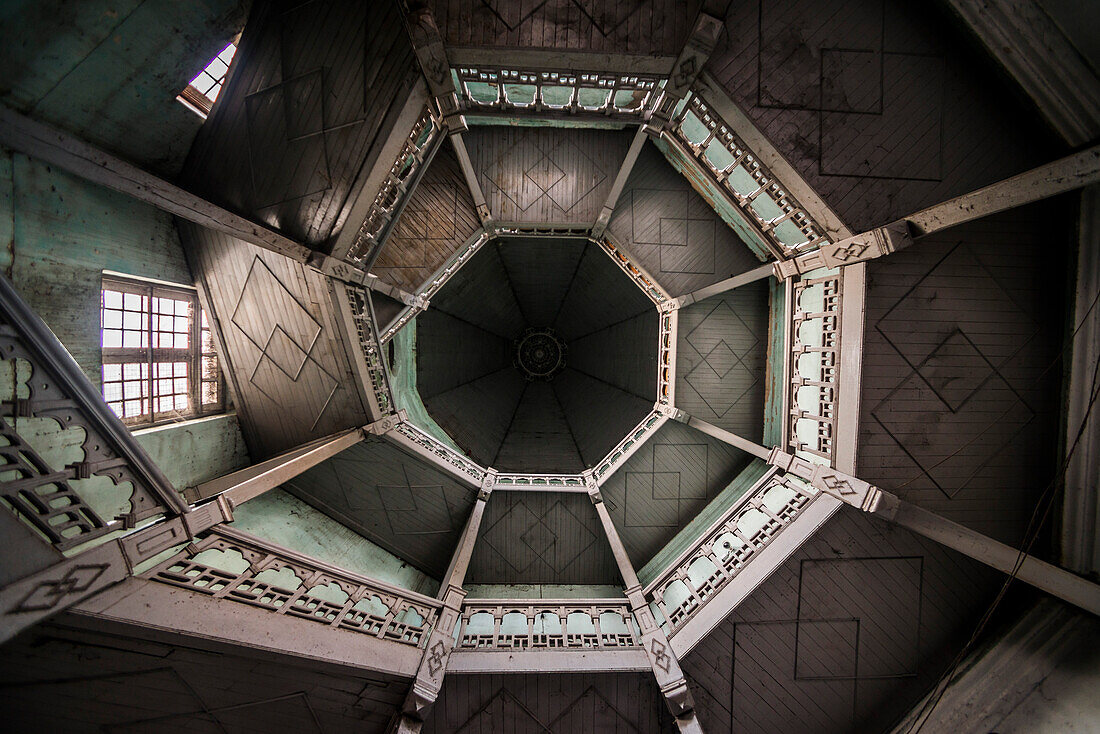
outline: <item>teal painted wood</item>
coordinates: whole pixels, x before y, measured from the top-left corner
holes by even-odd
[[[761,237],[747,221],[741,211],[727,202],[705,174],[680,154],[675,147],[671,146],[663,139],[654,139],[653,142],[669,163],[687,179],[692,186],[730,227],[761,262],[770,260],[770,251]]]
[[[768,471],[770,465],[759,459],[753,459],[751,463],[743,469],[731,483],[724,489],[662,548],[645,566],[638,570],[637,574],[643,586],[655,580],[683,551],[692,546],[707,529],[713,523],[751,489],[756,482]]]
[[[769,318],[765,392],[763,444],[769,447],[781,445],[783,438],[783,407],[785,391],[784,373],[787,356],[785,348],[785,339],[788,327],[785,296],[786,284],[774,278],[769,278]]]
[[[15,221],[13,163],[13,154],[10,150],[0,147],[0,269],[6,277],[11,278],[12,274],[11,268],[14,249],[14,231]]]
[[[5,3],[0,15],[0,37],[19,40],[0,47],[0,68],[5,69],[5,92],[0,100],[40,120],[47,121],[160,174],[177,174],[203,120],[174,99],[186,85],[242,29],[249,3],[241,0],[203,0],[197,3],[172,0],[85,0],[79,3],[65,3],[58,0],[21,0]]]
[[[417,388],[416,347],[416,318],[395,334],[391,341],[394,357],[390,371],[390,383],[396,407],[405,410],[410,423],[462,454],[467,455],[431,416],[425,407]]]
[[[342,524],[281,489],[274,489],[235,508],[233,527],[342,568],[419,593],[433,595],[438,591],[439,582]]]
[[[95,386],[101,383],[100,303],[102,269],[189,285],[193,282],[171,215],[126,196],[89,183],[20,154],[12,155],[11,187],[14,193],[7,208],[0,199],[0,221],[13,221],[12,282],[19,293],[42,318],[68,350]]]
[[[251,464],[236,413],[227,413],[135,431],[133,435],[154,461],[164,472],[175,488],[180,491],[245,467]]]

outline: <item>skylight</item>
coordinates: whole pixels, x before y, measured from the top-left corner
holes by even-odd
[[[177,99],[205,118],[209,113],[222,88],[231,62],[237,50],[236,44],[231,42],[194,77]]]

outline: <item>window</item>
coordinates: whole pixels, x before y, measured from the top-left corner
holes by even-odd
[[[196,76],[177,98],[181,102],[204,118],[208,115],[221,90],[231,62],[237,50],[236,44],[231,42]]]
[[[129,426],[146,426],[224,411],[224,386],[208,320],[200,306],[195,289],[105,275],[103,280],[101,310],[102,379],[104,399],[119,417]]]

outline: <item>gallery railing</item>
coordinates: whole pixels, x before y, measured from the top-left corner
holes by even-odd
[[[640,646],[636,623],[625,599],[569,600],[499,600],[479,599],[464,603],[458,630],[456,649],[505,649],[509,650],[635,648]]]

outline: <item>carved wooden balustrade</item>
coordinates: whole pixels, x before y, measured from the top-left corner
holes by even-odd
[[[7,278],[0,278],[0,498],[18,517],[63,552],[158,514],[178,515],[187,509],[169,481],[151,461],[50,330],[16,292]]]
[[[509,490],[575,491],[580,492],[587,491],[587,485],[584,475],[578,474],[541,474],[499,473],[494,479],[493,485],[495,489]]]
[[[379,409],[383,415],[391,414],[396,410],[388,375],[385,365],[373,307],[369,293],[364,289],[355,286],[344,285],[367,372],[369,387],[373,393]]]
[[[601,484],[650,437],[668,420],[668,416],[655,409],[649,414],[625,437],[611,451],[607,456],[592,469],[592,475],[597,482]]]
[[[675,141],[688,151],[715,183],[725,191],[776,253],[788,257],[811,251],[828,242],[823,230],[787,189],[780,184],[746,144],[706,103],[696,89],[681,104],[669,129]]]
[[[538,649],[619,649],[640,647],[636,623],[625,599],[567,600],[551,600],[480,599],[464,603],[456,638],[456,650],[465,649],[533,650]]]
[[[645,593],[653,599],[665,620],[670,637],[705,606],[716,594],[733,581],[758,553],[775,540],[819,494],[814,488],[797,480],[783,476],[773,469],[763,476],[753,487],[716,521],[659,576],[645,587]],[[729,609],[723,609],[720,616],[728,615]]]
[[[175,556],[143,574],[147,578],[218,598],[226,599],[332,626],[364,633],[382,639],[418,647],[422,645],[436,620],[441,604],[438,600],[343,570],[225,526],[219,526]]]
[[[790,326],[790,351],[787,432],[788,445],[793,453],[808,453],[834,464],[837,427],[841,333],[842,279],[838,273],[822,277],[802,278],[794,282]]]
[[[441,128],[426,105],[409,133],[398,155],[380,188],[348,252],[348,259],[354,263],[370,265],[394,224],[395,216],[414,187],[422,168],[430,158],[435,145],[441,138]]]
[[[469,115],[515,112],[519,110],[537,113],[553,113],[573,115],[588,113],[614,118],[639,120],[648,108],[665,77],[651,74],[627,74],[549,70],[526,70],[464,66],[452,70],[462,109]]]

